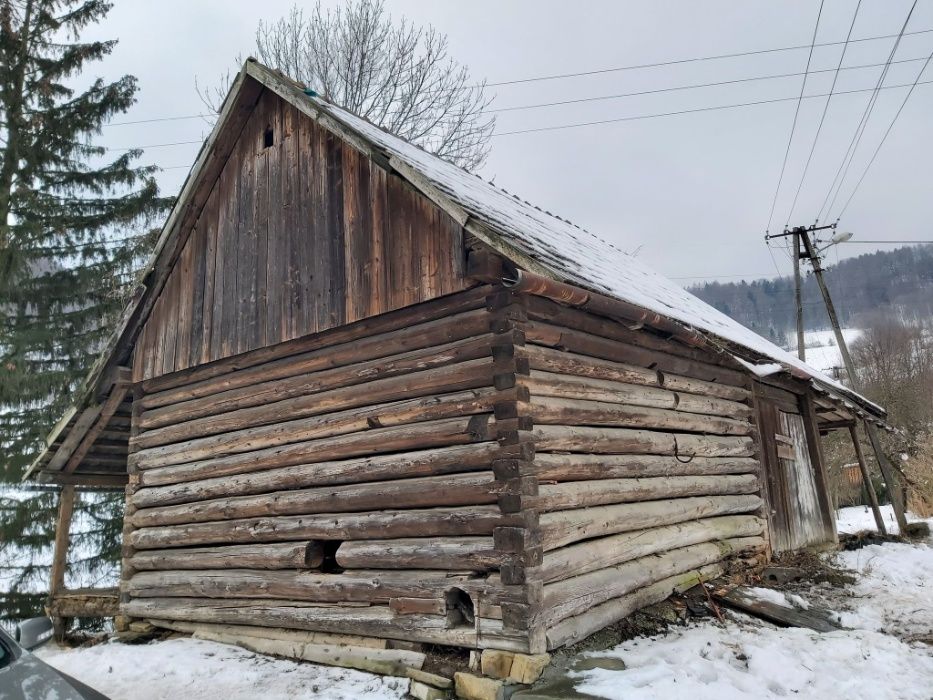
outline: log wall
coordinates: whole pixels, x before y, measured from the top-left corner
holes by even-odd
[[[493,467],[502,449],[496,439],[509,426],[496,418],[497,405],[528,401],[502,364],[514,345],[514,331],[486,309],[490,288],[479,287],[298,340],[143,382],[135,399],[121,609],[128,617],[288,628],[528,651],[526,589],[498,571],[517,556],[503,541],[503,534],[523,527],[522,513],[499,505],[510,484],[498,479]]]
[[[525,579],[539,584],[540,600],[530,626],[552,649],[578,640],[642,606],[664,598],[675,590],[720,573],[734,555],[755,559],[766,551],[765,524],[761,517],[758,451],[748,379],[744,372],[709,351],[689,347],[645,330],[631,330],[619,322],[531,296],[514,300],[523,310],[525,344],[515,352],[524,373],[519,382],[529,390],[530,402],[517,410],[526,417],[535,458],[525,468],[535,482],[526,503],[535,513],[537,525],[531,540],[540,550],[540,563],[525,569]]]
[[[258,99],[193,226],[137,342],[133,366],[136,382],[314,333],[465,289],[463,237],[461,227],[427,198],[267,90]]]

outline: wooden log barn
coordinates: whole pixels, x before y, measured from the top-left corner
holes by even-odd
[[[537,653],[574,642],[637,609],[732,568],[761,565],[775,553],[837,541],[819,435],[885,417],[883,410],[731,320],[605,241],[383,131],[250,59],[241,71],[161,233],[151,262],[109,345],[26,478],[63,487],[50,610],[57,618],[112,613],[170,628],[201,623],[333,633],[465,647]],[[125,489],[124,555],[120,591],[65,591],[63,575],[74,489]]]

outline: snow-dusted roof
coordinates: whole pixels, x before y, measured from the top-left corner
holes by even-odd
[[[568,221],[535,206],[434,155],[427,152],[351,113],[316,97],[308,97],[314,107],[383,152],[394,166],[436,201],[440,199],[452,204],[462,221],[472,220],[501,236],[503,246],[499,251],[517,263],[528,262],[549,276],[647,309],[751,353],[744,358],[752,371],[756,363],[765,362],[770,375],[781,369],[809,377],[821,387],[853,399],[879,415],[884,415],[884,410],[716,309],[608,241]]]

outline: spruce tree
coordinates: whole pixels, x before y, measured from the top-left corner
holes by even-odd
[[[105,18],[111,4],[97,0],[0,0],[0,596],[0,618],[39,613],[47,582],[49,549],[54,533],[56,494],[16,489],[23,470],[42,447],[45,434],[66,409],[73,392],[109,336],[139,267],[151,249],[154,229],[171,201],[161,197],[154,179],[155,167],[139,167],[140,150],[115,153],[94,143],[105,123],[134,104],[138,81],[128,74],[112,82],[84,77],[85,67],[111,54],[116,41],[81,42],[81,31]],[[119,559],[121,498],[98,496],[79,500],[73,542],[74,562],[88,573],[104,570]]]

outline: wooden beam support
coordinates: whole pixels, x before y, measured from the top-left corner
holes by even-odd
[[[122,366],[108,398],[102,405],[95,422],[85,434],[65,465],[62,471],[67,474],[74,474],[76,470],[112,417],[125,398],[129,385],[131,369]]]
[[[875,493],[868,468],[855,425],[849,425],[849,431],[853,444],[865,489],[868,495],[874,518],[880,534],[887,535],[887,531],[881,513],[876,493]]]
[[[74,507],[75,493],[75,487],[70,485],[62,488],[59,501],[59,509],[54,546],[53,559],[51,569],[50,584],[49,607],[54,609],[55,598],[65,591],[65,575],[67,564],[67,555],[69,544],[69,536]],[[56,616],[53,620],[54,631],[56,639],[60,641],[63,639],[66,625],[65,618]]]

